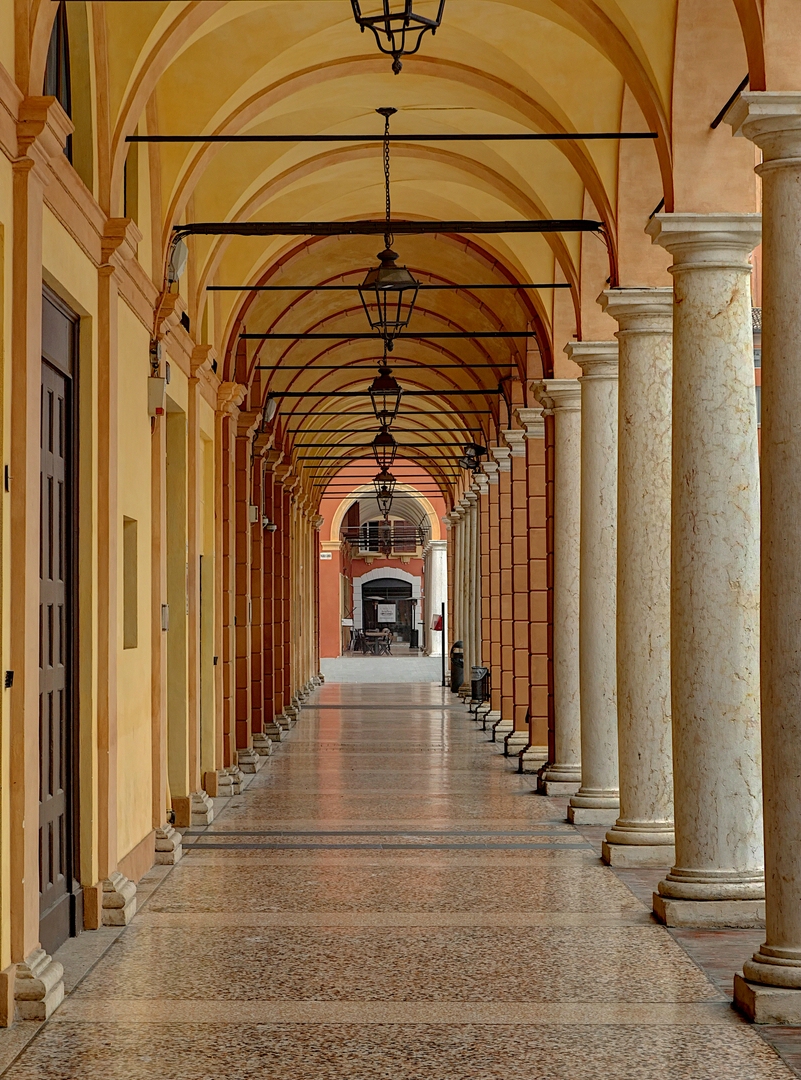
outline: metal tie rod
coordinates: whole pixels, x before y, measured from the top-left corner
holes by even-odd
[[[339,285],[207,285],[205,291],[226,292],[302,292],[309,291],[324,292],[359,291],[363,287],[359,284],[343,284]],[[500,290],[569,289],[573,286],[569,283],[490,283],[486,284],[419,284],[419,291]]]
[[[539,336],[533,331],[463,331],[457,332],[444,331],[423,333],[403,332],[402,340],[455,339],[532,338]],[[367,340],[379,341],[381,339],[374,333],[326,333],[312,332],[308,333],[241,333],[239,339],[246,340]]]
[[[288,235],[311,236],[384,235],[387,228],[386,220],[356,220],[350,221],[316,222],[197,222],[173,226],[173,239],[193,235],[269,236]],[[390,222],[393,235],[416,235],[446,233],[496,234],[511,233],[599,232],[605,227],[602,222],[589,219],[520,219],[489,221],[466,220],[416,221],[397,219]]]
[[[526,142],[621,140],[655,139],[659,137],[657,132],[570,132],[452,133],[433,134],[429,133],[395,134],[388,136],[390,142]],[[137,135],[126,136],[126,142],[139,143],[346,143],[352,142],[383,143],[387,137],[383,134],[208,134],[201,135],[181,134],[163,134]]]
[[[289,391],[271,392],[273,398],[338,397],[365,397],[366,391]],[[441,396],[450,395],[473,396],[500,395],[503,391],[499,389],[473,390],[435,390],[404,390],[404,397],[417,396]]]

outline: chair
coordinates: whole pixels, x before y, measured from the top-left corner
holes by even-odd
[[[378,640],[378,655],[387,655],[391,656],[392,633],[387,628]]]

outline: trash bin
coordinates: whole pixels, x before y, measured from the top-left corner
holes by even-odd
[[[489,669],[482,666],[474,666],[471,670],[471,698],[474,703],[482,703],[489,700]]]
[[[450,650],[450,660],[451,666],[450,685],[452,693],[458,693],[464,681],[464,648],[462,640],[457,640],[452,646]]]

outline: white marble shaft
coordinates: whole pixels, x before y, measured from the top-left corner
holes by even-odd
[[[554,758],[544,774],[545,785],[566,784],[576,791],[581,779],[580,697],[579,672],[579,567],[581,456],[581,392],[577,379],[547,379],[535,391],[538,399],[554,417],[553,658],[554,700]]]
[[[801,93],[751,92],[743,94],[728,119],[763,150],[763,164],[757,168],[763,183],[763,241],[762,432],[761,695],[764,803],[766,941],[744,968],[746,979],[774,986],[801,988],[801,807],[801,591],[801,369]],[[801,1003],[789,1017],[796,1024],[801,1021]]]
[[[673,733],[676,864],[658,888],[662,897],[699,901],[755,900],[763,896],[761,791],[759,729],[759,491],[749,256],[761,237],[758,215],[663,214],[652,219],[646,231],[673,255],[674,297],[671,588],[671,685]]]
[[[598,300],[619,325],[618,410],[617,627],[616,634],[620,816],[605,838],[604,859],[611,863],[672,865],[674,852],[670,685],[670,550],[672,337],[673,291],[669,288],[606,290]]]
[[[437,656],[441,655],[443,640],[443,633],[429,629],[434,619],[441,614],[443,604],[447,604],[447,540],[429,541],[424,551],[425,567],[426,621],[426,651],[428,655]]]
[[[618,342],[612,341],[569,343],[565,351],[582,370],[580,382],[582,407],[579,642],[582,782],[579,791],[571,797],[567,817],[576,823],[613,825],[619,811],[616,679],[616,583],[618,376]]]

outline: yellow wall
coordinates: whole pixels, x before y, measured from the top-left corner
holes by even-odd
[[[151,621],[150,617],[151,555],[150,419],[147,406],[147,387],[149,334],[127,306],[121,302],[119,312],[119,484],[118,507],[120,518],[126,517],[137,521],[137,547],[138,639],[136,648],[123,648],[122,630],[123,608],[123,555],[121,542],[118,553],[120,592],[118,645],[119,650],[117,735],[118,741],[118,850],[121,858],[150,831],[152,769],[150,752],[151,740]]]

